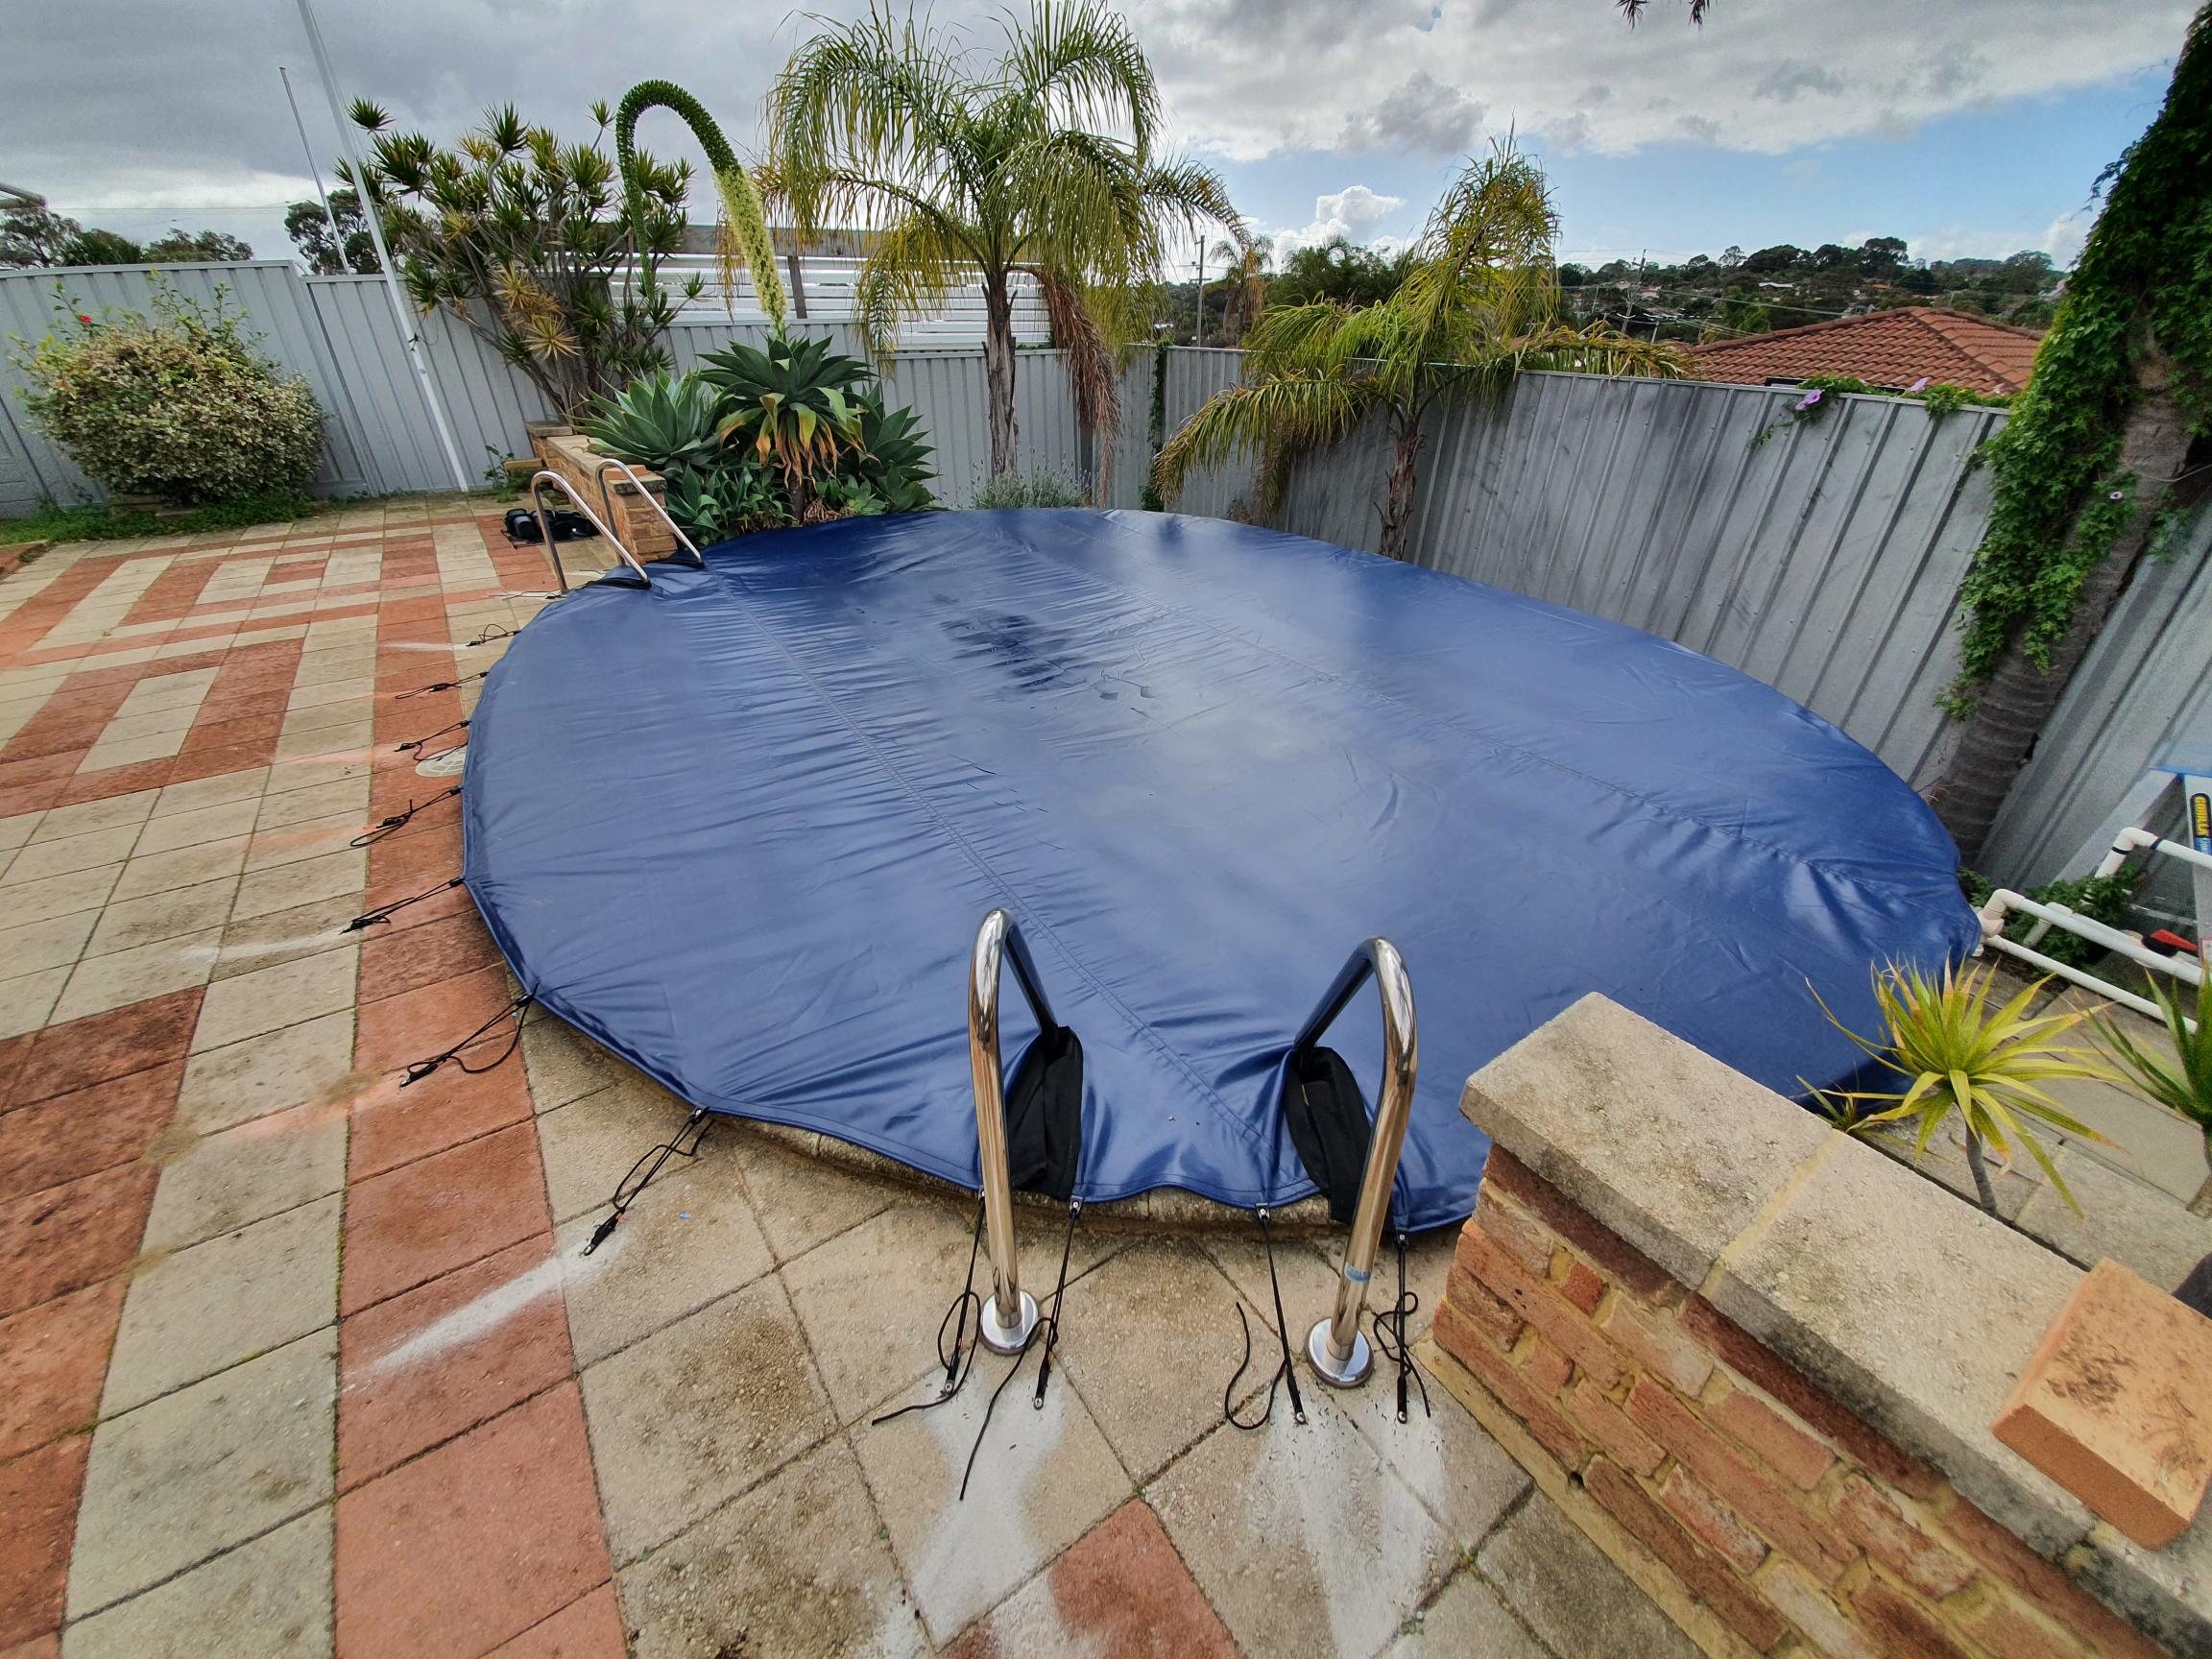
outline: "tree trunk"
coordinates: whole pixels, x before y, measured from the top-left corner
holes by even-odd
[[[1404,561],[1410,532],[1417,477],[1417,462],[1426,442],[1418,414],[1393,414],[1390,421],[1393,453],[1382,520],[1380,551],[1384,557]]]
[[[2170,487],[2182,471],[2191,437],[2187,421],[2173,394],[2171,361],[2147,335],[2138,351],[2135,398],[2124,427],[2118,469],[2132,476],[2133,509],[2107,556],[2083,581],[2068,628],[2052,650],[2048,670],[2038,668],[2017,643],[2006,652],[1981,692],[1929,801],[1956,840],[1963,863],[1976,864],[2008,792],[2071,680],[2124,593],[2148,545]]]
[[[1998,1215],[1997,1200],[1987,1170],[1980,1138],[1974,1130],[1967,1128],[1964,1139],[1966,1159],[1981,1205],[1989,1215]]]
[[[1017,461],[1018,432],[1015,394],[1016,349],[1007,278],[1003,272],[986,273],[984,286],[986,329],[984,345],[988,400],[991,477],[997,478],[1014,469]]]

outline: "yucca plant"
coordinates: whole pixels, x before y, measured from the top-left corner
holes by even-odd
[[[703,358],[700,378],[723,397],[717,436],[721,442],[747,450],[760,463],[778,468],[790,493],[793,517],[804,517],[823,479],[836,474],[844,458],[861,448],[861,412],[853,383],[872,376],[868,366],[857,358],[831,352],[827,339],[793,339],[778,334],[762,349],[737,343]]]
[[[2048,981],[2036,981],[2000,1006],[1991,1006],[1995,965],[1961,972],[1950,965],[1936,978],[1910,965],[1891,964],[1874,974],[1873,990],[1885,1027],[1880,1041],[1854,1033],[1822,1005],[1832,1022],[1880,1066],[1908,1080],[1903,1090],[1817,1092],[1830,1118],[1857,1130],[1890,1122],[1915,1121],[1914,1161],[1922,1156],[1938,1128],[1956,1112],[1960,1118],[1967,1161],[1983,1209],[1998,1214],[1984,1147],[1992,1148],[2008,1166],[2017,1142],[2078,1214],[2079,1205],[2030,1123],[2093,1142],[2106,1139],[2070,1116],[2038,1086],[2060,1079],[2113,1079],[2092,1050],[2052,1042],[2088,1017],[2089,1010],[2030,1018],[2026,1010]],[[1861,1109],[1887,1102],[1882,1110]]]
[[[2193,998],[2162,977],[2151,987],[2176,1055],[2173,1061],[2128,1033],[2117,1021],[2100,1015],[2094,1025],[2102,1048],[2125,1081],[2152,1101],[2192,1121],[2205,1137],[2208,1161],[2212,1161],[2212,974],[2200,980]],[[2194,1214],[2212,1214],[2212,1177],[2208,1177],[2188,1206]]]
[[[680,469],[710,463],[720,450],[721,399],[715,390],[696,378],[661,370],[641,376],[617,393],[596,398],[592,412],[578,422],[578,430],[611,454],[626,462],[668,474]]]

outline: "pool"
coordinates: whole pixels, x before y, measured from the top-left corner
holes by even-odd
[[[1397,1226],[1437,1226],[1471,1210],[1487,1142],[1457,1110],[1466,1075],[1584,994],[1599,990],[1780,1092],[1843,1080],[1862,1059],[1813,997],[1867,1029],[1872,964],[1954,960],[1977,942],[1946,833],[1904,781],[1838,729],[1745,675],[1644,633],[1446,575],[1305,539],[1218,520],[1144,513],[959,512],[849,520],[709,547],[704,565],[654,565],[650,589],[612,579],[576,590],[532,622],[491,673],[471,726],[464,797],[467,884],[525,991],[700,1108],[825,1132],[959,1184],[978,1178],[966,1015],[970,950],[989,910],[1014,916],[1057,1016],[1083,1046],[1083,1120],[1076,1192],[1094,1201],[1173,1186],[1237,1206],[1280,1205],[1314,1190],[1282,1121],[1284,1065],[1296,1031],[1356,945],[1381,934],[1403,952],[1419,1009],[1422,1063],[1394,1204]],[[1353,1005],[1330,1038],[1372,1093],[1382,1058],[1372,1000]],[[1021,998],[1005,998],[1007,1063],[1036,1032]]]

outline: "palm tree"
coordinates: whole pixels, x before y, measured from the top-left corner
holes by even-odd
[[[1405,557],[1427,417],[1436,405],[1506,385],[1522,368],[1558,368],[1674,377],[1688,373],[1688,359],[1674,347],[1632,340],[1598,324],[1579,331],[1560,322],[1553,247],[1557,227],[1544,176],[1535,159],[1502,145],[1486,160],[1471,161],[1430,217],[1402,284],[1388,299],[1361,309],[1324,301],[1267,312],[1247,337],[1246,381],[1214,396],[1169,441],[1155,463],[1160,492],[1171,498],[1191,469],[1220,464],[1241,450],[1262,456],[1261,506],[1269,515],[1279,503],[1288,464],[1307,451],[1337,441],[1376,413],[1386,422],[1393,455],[1382,515],[1382,553]]]
[[[1167,231],[1197,220],[1243,233],[1220,180],[1209,169],[1154,154],[1162,106],[1152,70],[1127,22],[1094,0],[1033,0],[1027,20],[1001,19],[1002,50],[986,59],[952,32],[874,6],[866,16],[813,36],[788,61],[771,92],[771,185],[805,232],[836,220],[868,222],[878,231],[855,285],[860,329],[872,355],[893,348],[901,318],[977,280],[983,288],[991,471],[997,477],[1017,465],[1013,283],[1024,274],[1041,285],[1056,343],[1068,353],[1079,422],[1110,452],[1119,417],[1116,349],[1136,328],[1134,290],[1164,273]]]
[[[1222,265],[1224,289],[1220,331],[1225,344],[1239,344],[1265,306],[1267,283],[1266,270],[1273,252],[1266,244],[1247,237],[1240,240],[1224,238],[1215,242],[1207,252],[1207,263],[1218,262]],[[1193,344],[1204,344],[1207,286],[1202,275],[1198,289],[1198,323]]]

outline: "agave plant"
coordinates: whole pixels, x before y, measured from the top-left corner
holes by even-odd
[[[835,474],[843,458],[861,447],[861,411],[853,382],[871,376],[867,365],[854,357],[831,352],[827,339],[792,339],[779,334],[763,349],[737,344],[705,356],[699,377],[724,398],[716,437],[779,469],[791,494],[794,514],[803,516],[823,480]]]
[[[922,426],[910,408],[886,409],[879,387],[862,389],[855,399],[860,412],[859,451],[850,470],[883,502],[883,510],[894,513],[926,510],[936,504],[926,481],[936,474],[926,465],[933,447],[923,440]]]
[[[666,474],[713,462],[722,444],[717,429],[721,415],[720,398],[714,390],[692,376],[673,374],[664,370],[638,377],[617,394],[596,399],[592,413],[578,422],[578,429],[611,454],[626,462]]]
[[[2212,974],[2199,981],[2192,1005],[2184,993],[2160,978],[2151,989],[2159,1009],[2176,1057],[2170,1062],[2154,1047],[2135,1039],[2118,1022],[2100,1016],[2094,1027],[2104,1053],[2127,1082],[2148,1098],[2195,1123],[2206,1139],[2208,1159],[2212,1159]],[[2208,1177],[2189,1206],[2194,1214],[2212,1214],[2212,1177]]]
[[[782,491],[773,473],[747,457],[724,454],[708,464],[680,467],[667,473],[666,506],[671,517],[697,542],[707,544],[790,522]]]
[[[2090,1050],[2052,1042],[2088,1017],[2089,1010],[2030,1018],[2026,1010],[2048,981],[2036,981],[1999,1007],[1991,1006],[1995,966],[1961,973],[1948,964],[1936,979],[1909,965],[1891,965],[1875,973],[1873,989],[1886,1031],[1880,1042],[1853,1032],[1821,1004],[1833,1023],[1881,1067],[1909,1080],[1897,1091],[1842,1091],[1820,1097],[1830,1118],[1854,1129],[1910,1120],[1917,1124],[1913,1158],[1921,1158],[1937,1129],[1956,1112],[1961,1120],[1966,1155],[1981,1205],[1993,1215],[1998,1210],[1984,1153],[1986,1145],[2008,1166],[2017,1141],[2069,1205],[2080,1210],[2046,1150],[2027,1125],[2033,1123],[2089,1142],[2106,1139],[2072,1118],[2038,1086],[2062,1079],[2111,1080],[2112,1074]],[[1885,1109],[1864,1113],[1860,1108],[1886,1102]]]

